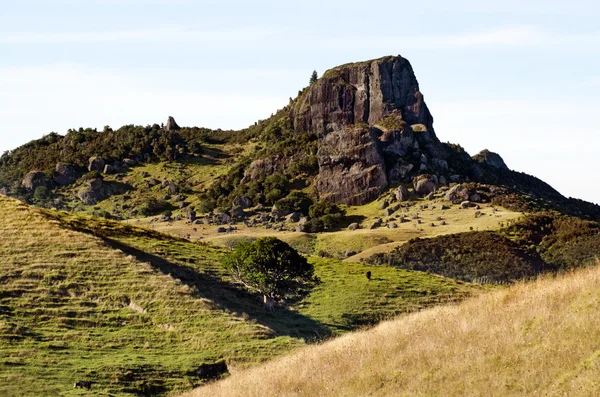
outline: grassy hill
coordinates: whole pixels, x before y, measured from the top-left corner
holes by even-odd
[[[224,396],[348,396],[352,395],[387,396],[506,396],[541,395],[597,396],[600,389],[600,316],[597,309],[600,302],[600,262],[599,265],[554,277],[545,277],[530,283],[524,283],[469,299],[459,304],[440,307],[408,315],[366,331],[349,334],[321,345],[304,348],[292,355],[275,360],[263,366],[234,374],[229,378],[185,394],[181,397]]]
[[[0,195],[0,236],[0,281],[0,394],[6,396],[157,395],[186,390],[201,382],[189,373],[202,363],[225,358],[234,371],[281,355],[305,344],[401,314],[464,298],[483,288],[429,274],[330,259],[310,258],[322,283],[307,297],[288,308],[280,308],[274,314],[263,311],[259,297],[248,293],[232,283],[219,263],[225,249],[199,242],[193,242],[125,224],[73,213],[42,210]],[[95,382],[92,392],[73,390],[72,384],[80,379]],[[370,283],[364,275],[368,269],[374,273]]]

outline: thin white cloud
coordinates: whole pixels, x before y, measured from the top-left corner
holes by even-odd
[[[587,50],[600,49],[600,33],[578,34],[564,34],[543,30],[534,26],[509,26],[474,32],[455,34],[413,36],[409,35],[387,36],[367,36],[323,39],[318,45],[323,49],[358,48],[367,48],[389,51],[390,48],[398,48],[404,50],[428,50],[455,49],[511,47],[521,47],[558,48],[567,46],[571,48],[579,47]]]
[[[218,43],[229,42],[243,42],[263,40],[273,33],[270,28],[250,27],[214,30],[204,30],[183,26],[164,26],[154,29],[107,31],[84,31],[62,32],[0,32],[0,44],[88,44],[108,42],[139,41],[175,41],[180,40]]]

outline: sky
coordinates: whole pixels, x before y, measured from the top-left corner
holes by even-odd
[[[511,169],[537,176],[565,195],[600,203],[600,61],[600,2],[589,0],[553,1],[504,0],[500,2],[466,1],[305,1],[230,0],[210,1],[160,0],[107,0],[17,1],[0,0],[0,153],[52,132],[63,134],[70,128],[162,123],[171,115],[181,125],[240,130],[280,109],[307,84],[313,68],[319,73],[340,64],[399,54],[410,60],[433,118],[437,137],[444,142],[459,143],[472,155],[486,148],[500,154]]]

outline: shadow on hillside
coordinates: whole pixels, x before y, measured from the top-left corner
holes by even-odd
[[[278,336],[284,335],[304,339],[308,342],[317,342],[331,335],[330,328],[310,318],[285,308],[278,308],[273,312],[268,312],[263,308],[260,297],[236,286],[221,280],[221,275],[217,273],[200,273],[189,267],[174,263],[156,255],[138,249],[117,241],[107,238],[103,238],[106,244],[127,254],[134,256],[137,260],[150,263],[154,267],[164,273],[179,280],[190,287],[194,287],[197,292],[193,293],[193,297],[206,299],[213,302],[216,309],[224,310],[241,316],[246,315],[257,323],[269,328]]]

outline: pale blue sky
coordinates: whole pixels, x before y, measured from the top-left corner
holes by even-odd
[[[0,118],[0,153],[53,131],[64,134],[70,127],[161,123],[172,114],[180,124],[220,128],[242,128],[273,113],[305,86],[313,68],[320,72],[339,64],[401,53],[411,61],[435,121],[436,132],[440,140],[461,143],[472,155],[484,148],[499,152],[511,168],[541,177],[566,195],[600,203],[600,95],[600,6],[597,1],[505,1],[492,3],[479,1],[378,1],[172,1],[114,0],[12,1],[0,0]]]

